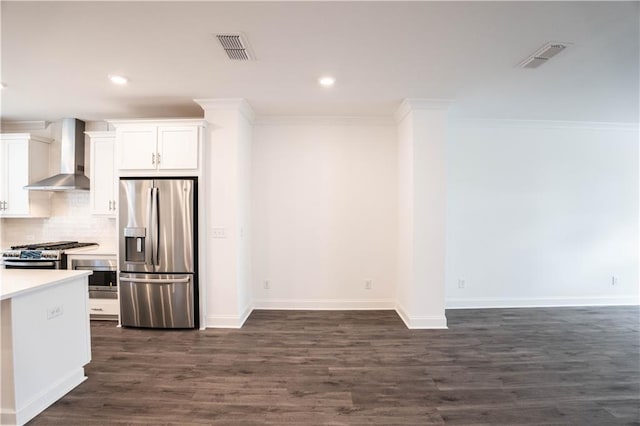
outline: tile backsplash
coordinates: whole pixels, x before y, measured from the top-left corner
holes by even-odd
[[[109,247],[116,247],[116,219],[92,215],[90,212],[89,191],[78,191],[76,192],[53,192],[51,200],[51,217],[39,219],[0,219],[0,226],[2,227],[0,248],[6,248],[12,245],[23,244],[33,242],[40,242],[66,240],[74,240],[86,242],[96,242],[102,246]]]

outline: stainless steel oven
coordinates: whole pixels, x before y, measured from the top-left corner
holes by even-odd
[[[71,269],[80,270],[90,270],[94,272],[89,277],[89,297],[97,299],[118,299],[117,290],[118,283],[117,276],[117,270],[116,257],[112,258],[86,259],[75,259],[71,260]]]

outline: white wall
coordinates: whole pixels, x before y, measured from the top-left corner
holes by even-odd
[[[412,301],[413,263],[414,199],[413,170],[414,166],[413,139],[413,114],[406,114],[398,124],[398,227],[397,266],[397,283],[396,298],[400,310],[411,308]]]
[[[252,124],[243,114],[239,116],[238,140],[238,231],[238,308],[240,313],[245,314],[250,312],[252,300],[251,291],[252,271],[251,254],[251,170]]]
[[[413,195],[414,199],[413,226],[413,282],[412,307],[409,313],[412,328],[446,328],[445,307],[445,252],[446,240],[445,219],[446,211],[445,158],[447,127],[447,108],[431,108],[413,111]]]
[[[396,127],[392,121],[317,118],[293,119],[256,122],[253,133],[252,178],[253,292],[254,306],[258,308],[322,308],[331,309],[354,308],[394,308],[395,302],[397,227],[397,162]],[[365,290],[365,280],[372,280],[372,290]],[[270,289],[264,289],[264,280],[269,280]]]
[[[398,180],[398,272],[397,311],[409,328],[446,328],[444,297],[445,265],[445,189],[445,153],[449,102],[441,100],[407,99],[399,107],[395,117],[398,122],[399,169]]]
[[[450,131],[447,155],[447,230],[446,297],[448,307],[521,306],[638,303],[638,128],[591,124],[488,121],[455,124]],[[612,287],[612,275],[618,278],[618,284]],[[464,289],[458,286],[458,279],[464,280]]]

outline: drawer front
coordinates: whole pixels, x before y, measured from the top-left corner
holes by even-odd
[[[117,299],[89,299],[89,303],[90,313],[91,319],[108,319],[117,320],[119,311],[119,304]]]

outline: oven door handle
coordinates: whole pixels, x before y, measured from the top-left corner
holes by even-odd
[[[55,266],[55,261],[18,261],[4,260],[4,265],[6,266],[19,267],[26,267],[51,266]]]
[[[120,277],[120,281],[124,282],[143,283],[185,283],[190,281],[190,277],[179,278],[173,279],[153,279],[132,278]]]

